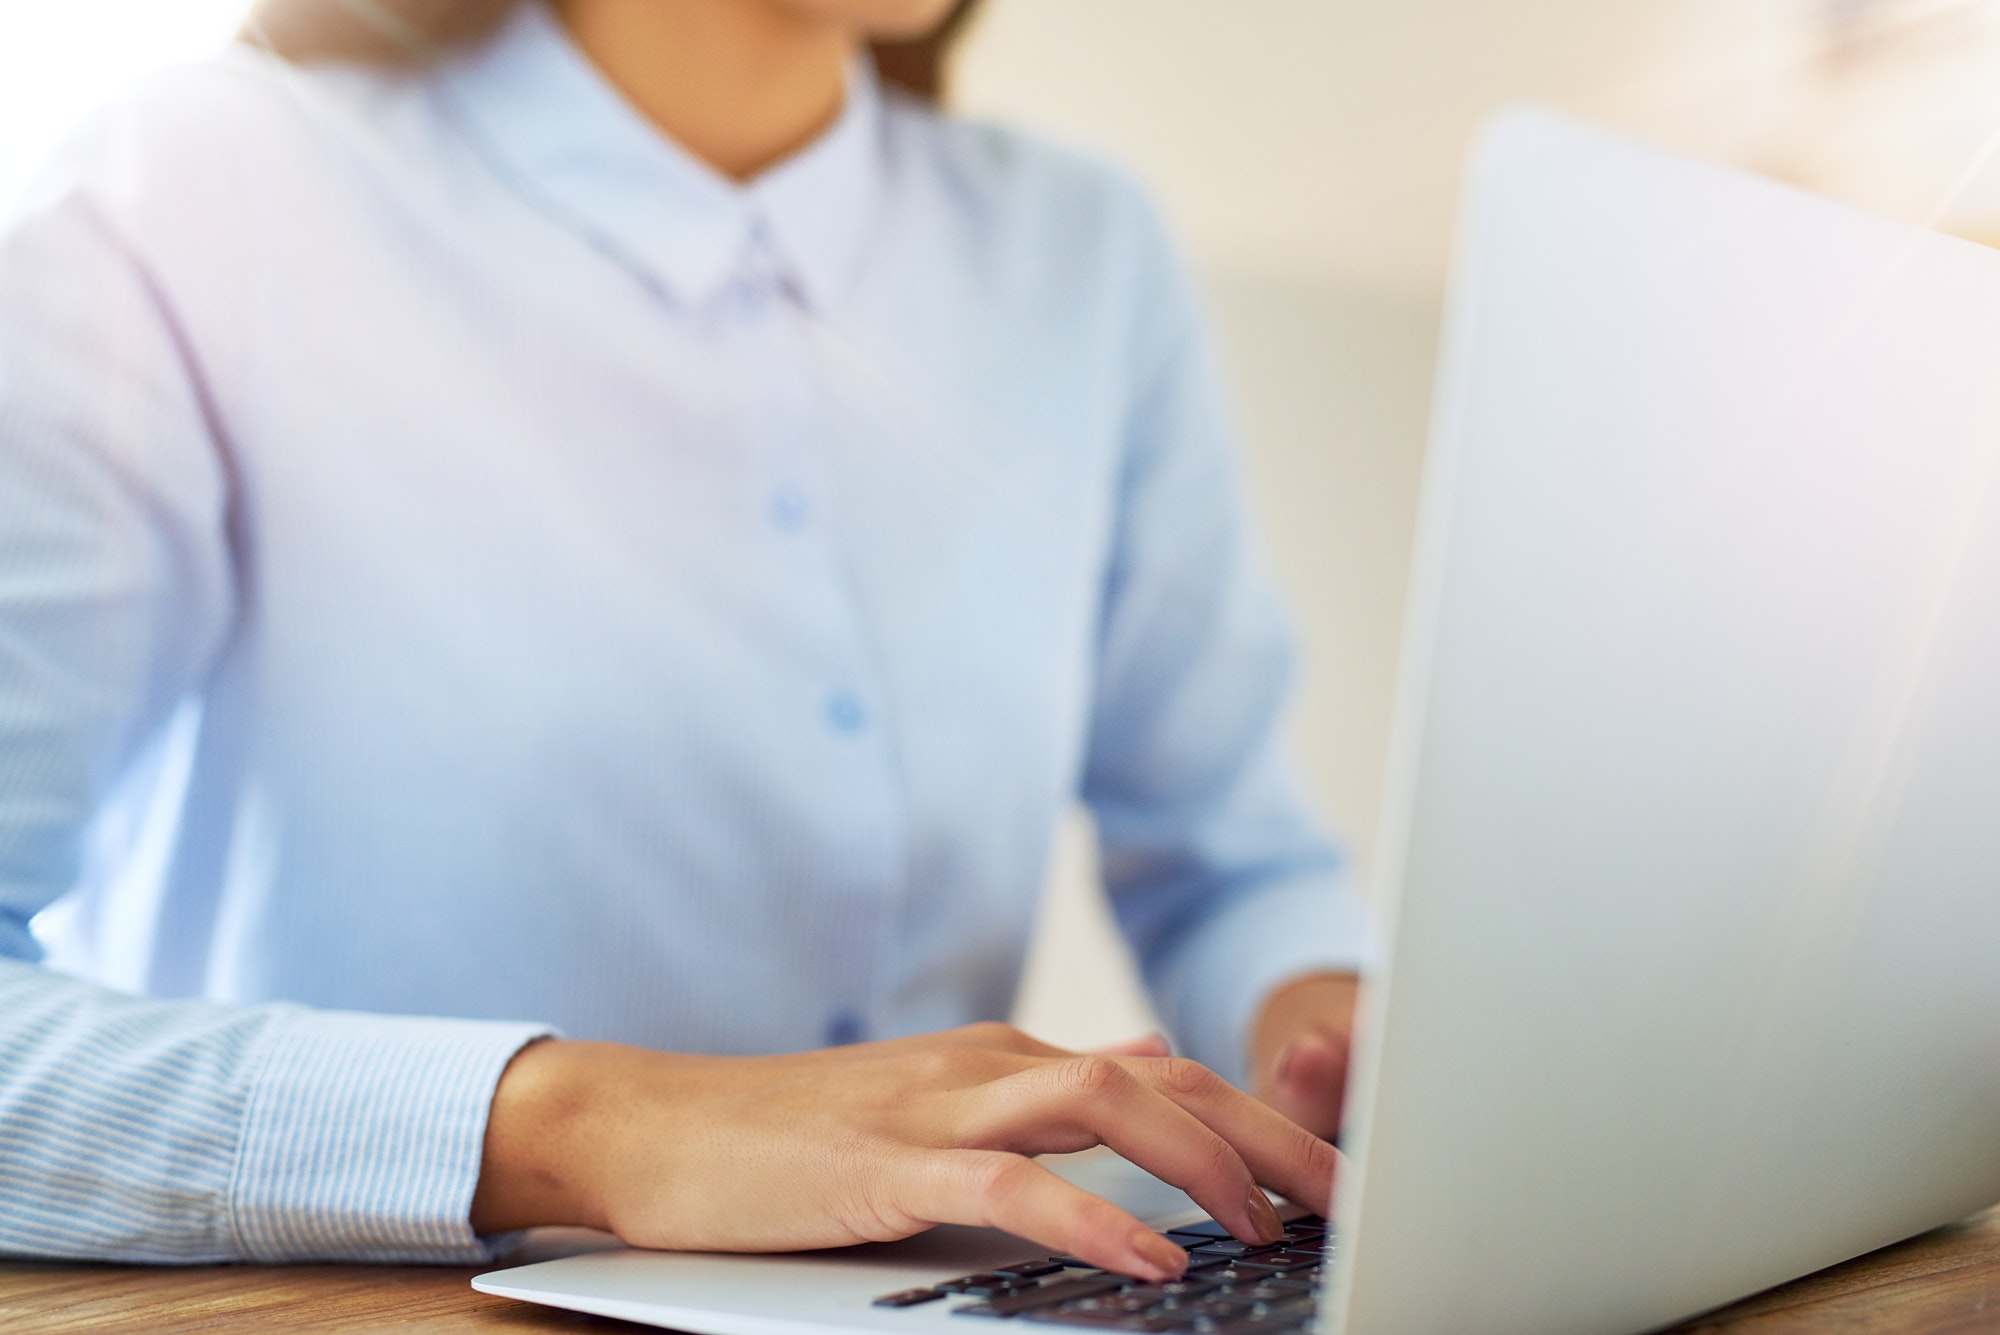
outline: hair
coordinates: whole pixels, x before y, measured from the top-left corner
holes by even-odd
[[[497,28],[522,0],[256,0],[241,32],[242,39],[294,62],[340,61],[379,64],[423,64],[453,47],[477,41]],[[883,82],[936,104],[945,96],[950,51],[980,0],[958,0],[941,23],[929,33],[913,40],[871,43],[871,55]]]

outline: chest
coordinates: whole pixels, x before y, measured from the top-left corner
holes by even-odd
[[[250,641],[299,718],[410,717],[487,764],[661,754],[731,753],[757,768],[781,767],[801,736],[894,723],[911,765],[1032,753],[1044,773],[1072,755],[1085,706],[1105,555],[1115,523],[1118,402],[1087,334],[1025,328],[1006,319],[943,321],[903,282],[844,316],[818,312],[779,285],[738,291],[695,311],[660,301],[615,269],[556,249],[537,262],[413,275],[408,264],[362,256],[336,274],[295,273],[288,317],[266,331],[255,382],[225,388],[242,494],[240,546]],[[770,736],[767,756],[743,739]]]

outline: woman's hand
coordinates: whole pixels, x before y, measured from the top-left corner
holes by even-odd
[[[1332,1139],[1339,1129],[1360,980],[1352,974],[1320,974],[1299,978],[1274,990],[1259,1014],[1252,1034],[1251,1057],[1257,1095],[1277,1110],[1319,1136]]]
[[[619,1045],[549,1040],[527,1046],[506,1069],[495,1095],[471,1222],[481,1233],[554,1223],[606,1228],[634,1246],[687,1250],[775,1251],[897,1239],[943,1222],[997,1227],[1099,1266],[1156,1282],[1183,1273],[1184,1252],[1117,1206],[1064,1181],[1027,1156],[1105,1145],[1185,1191],[1243,1241],[1274,1241],[1280,1226],[1259,1182],[1318,1212],[1327,1209],[1337,1160],[1330,1146],[1191,1061],[1160,1056],[1071,1053],[1039,1043],[1007,1025],[981,1024],[945,1033],[778,1057],[695,1057]]]

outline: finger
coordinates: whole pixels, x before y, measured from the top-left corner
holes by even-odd
[[[1030,1153],[1072,1151],[1101,1143],[1185,1192],[1245,1242],[1273,1242],[1283,1233],[1278,1219],[1238,1152],[1199,1119],[1137,1078],[1122,1061],[1098,1054],[1042,1063],[1014,1075],[957,1092],[951,1120],[965,1146]]]
[[[1096,1053],[1113,1056],[1146,1057],[1168,1058],[1173,1055],[1171,1044],[1165,1034],[1156,1031],[1141,1038],[1095,1049]]]
[[[1258,1181],[1322,1215],[1329,1208],[1338,1161],[1333,1146],[1274,1109],[1239,1090],[1208,1069],[1183,1057],[1161,1060],[1123,1059],[1135,1076],[1195,1117],[1233,1147]]]
[[[911,1156],[902,1184],[905,1208],[927,1221],[998,1228],[1103,1268],[1157,1283],[1181,1277],[1186,1267],[1186,1252],[1118,1206],[1069,1183],[1030,1159],[1001,1151],[945,1150],[924,1152]]]
[[[1320,1036],[1306,1035],[1289,1044],[1276,1063],[1272,1103],[1278,1110],[1317,1135],[1329,1138],[1337,1131],[1346,1075],[1346,1052]]]

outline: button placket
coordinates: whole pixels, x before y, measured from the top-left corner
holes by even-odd
[[[864,731],[867,725],[867,712],[859,696],[851,690],[841,689],[832,693],[827,700],[826,710],[828,723],[838,732],[845,734],[854,734]]]
[[[901,895],[906,829],[897,758],[883,724],[877,663],[833,519],[825,435],[832,423],[822,389],[813,379],[812,341],[797,325],[817,317],[783,297],[769,319],[735,321],[737,337],[759,368],[750,386],[755,435],[749,454],[751,519],[768,533],[773,597],[784,611],[801,694],[793,696],[802,755],[815,755],[837,820],[823,829],[816,856],[821,893],[842,901],[838,943],[830,941],[825,1005],[813,1033],[830,1047],[865,1041],[875,1026],[883,947]]]
[[[769,514],[772,525],[783,533],[797,533],[805,528],[811,517],[811,503],[805,487],[795,482],[781,482],[772,489],[769,504]]]

